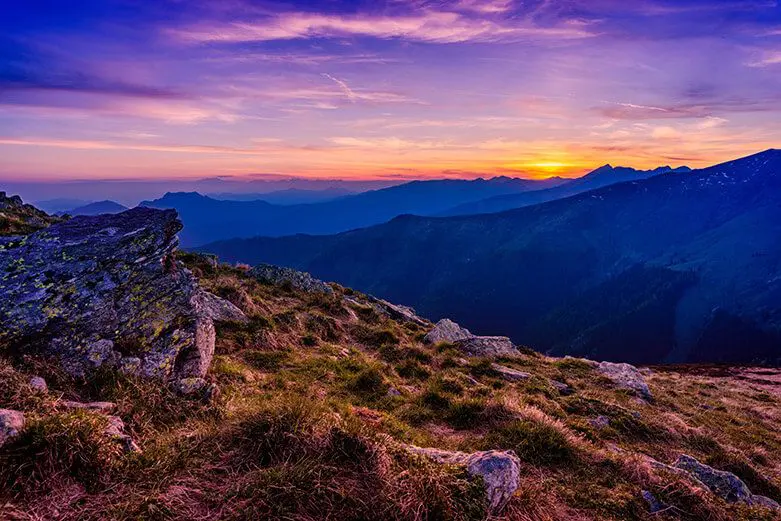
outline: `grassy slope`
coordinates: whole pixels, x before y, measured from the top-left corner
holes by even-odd
[[[497,377],[486,360],[466,360],[449,345],[425,346],[420,342],[427,328],[391,321],[368,306],[345,303],[343,295],[361,296],[338,286],[332,297],[259,284],[239,268],[212,267],[200,257],[185,257],[206,288],[232,301],[253,318],[249,325],[222,325],[218,331],[217,352],[210,376],[223,391],[210,405],[179,398],[155,384],[104,373],[87,382],[73,382],[43,361],[30,358],[0,365],[0,407],[23,409],[28,415],[28,431],[0,452],[0,516],[12,519],[442,519],[481,519],[484,515],[479,483],[470,482],[462,470],[433,465],[400,449],[400,442],[460,450],[514,449],[523,461],[522,486],[504,516],[517,521],[664,519],[711,520],[774,519],[769,511],[727,504],[697,489],[677,476],[654,471],[640,453],[670,464],[681,452],[740,475],[754,492],[781,500],[781,383],[778,374],[685,368],[656,369],[647,379],[657,400],[649,405],[620,390],[580,360],[546,358],[532,352],[500,362],[534,375],[524,382],[509,383]],[[96,438],[100,417],[61,411],[56,402],[60,398],[113,400],[144,454],[124,457]],[[649,490],[671,507],[662,514],[650,515],[639,491]],[[45,374],[52,390],[46,395],[37,394],[25,384],[31,374]],[[563,397],[549,381],[567,382],[575,393]],[[598,430],[588,422],[599,415],[610,418],[611,426]]]

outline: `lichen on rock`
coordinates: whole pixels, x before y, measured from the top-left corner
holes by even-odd
[[[0,254],[0,341],[26,352],[41,352],[56,356],[70,374],[83,375],[100,366],[135,368],[143,376],[171,379],[204,376],[213,357],[215,336],[213,320],[241,320],[244,316],[235,306],[201,290],[193,274],[176,261],[174,254],[178,244],[177,233],[183,228],[175,211],[137,208],[119,214],[75,218],[36,232],[18,241],[12,237],[5,240],[7,247]]]

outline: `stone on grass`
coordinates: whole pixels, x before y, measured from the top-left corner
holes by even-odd
[[[424,340],[426,343],[433,344],[444,342],[451,343],[461,340],[471,338],[475,336],[468,330],[449,319],[445,318],[437,322],[434,328],[425,335]]]
[[[524,372],[511,368],[494,363],[491,366],[493,370],[497,372],[500,376],[506,380],[511,381],[521,381],[529,379],[532,375],[530,373]]]
[[[597,370],[613,382],[620,388],[626,389],[634,392],[636,395],[645,400],[652,400],[652,395],[644,377],[635,366],[625,363],[600,362],[597,366]]]
[[[496,336],[474,336],[469,338],[458,340],[453,343],[458,349],[471,356],[484,357],[493,357],[512,356],[519,353],[510,339],[506,337]]]
[[[30,387],[39,392],[44,393],[48,391],[48,386],[44,378],[37,376],[33,376],[29,382]]]
[[[329,294],[333,293],[333,289],[326,283],[313,277],[308,273],[295,270],[290,268],[271,265],[269,264],[259,264],[250,270],[249,274],[260,281],[268,284],[279,285],[289,284],[293,288],[303,291],[313,293],[319,292]]]
[[[520,481],[520,460],[514,451],[485,451],[470,453],[448,451],[432,448],[423,448],[410,446],[408,450],[427,457],[439,463],[464,466],[471,476],[482,478],[486,491],[489,506],[491,513],[496,514],[501,511],[519,487]]]
[[[24,427],[25,421],[25,417],[23,413],[19,411],[7,409],[0,409],[0,447],[20,434]]]

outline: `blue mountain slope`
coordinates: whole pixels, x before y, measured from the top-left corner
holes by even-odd
[[[449,316],[480,333],[505,334],[541,350],[636,362],[683,361],[781,361],[781,227],[781,150],[770,151],[698,171],[660,175],[644,180],[621,183],[552,202],[495,214],[439,218],[403,216],[382,225],[331,236],[304,236],[227,241],[202,247],[228,260],[277,263],[310,271],[316,276],[411,305],[432,318]],[[753,339],[750,346],[734,344],[742,336]]]

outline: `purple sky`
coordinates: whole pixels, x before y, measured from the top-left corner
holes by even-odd
[[[645,168],[665,164],[702,166],[781,145],[781,8],[776,0],[713,1],[691,0],[398,0],[305,2],[84,0],[79,2],[3,0],[0,35],[0,179],[193,178],[271,173],[326,178],[471,177],[500,174],[533,177],[578,174],[607,162]]]

